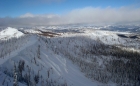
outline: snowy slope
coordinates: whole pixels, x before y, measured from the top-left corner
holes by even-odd
[[[109,78],[112,77],[111,73],[106,69],[108,67],[109,69],[110,65],[109,64],[113,61],[117,61],[119,60],[125,63],[127,63],[130,59],[122,57],[123,58],[118,58],[114,56],[109,55],[105,52],[113,51],[109,50],[115,47],[111,46],[112,45],[118,45],[125,44],[126,40],[119,37],[114,33],[109,31],[91,30],[87,30],[86,29],[84,33],[65,33],[60,36],[52,38],[47,38],[47,37],[34,34],[27,34],[23,35],[22,33],[17,30],[13,28],[8,28],[2,31],[1,30],[1,34],[7,34],[7,36],[11,37],[19,37],[17,38],[10,38],[10,40],[0,42],[0,78],[0,86],[13,86],[13,84],[14,66],[16,66],[16,73],[18,73],[19,83],[18,81],[19,86],[59,86],[113,86],[117,86],[116,82],[120,80],[120,78],[118,78],[114,79],[115,75],[113,75],[113,80]],[[21,64],[25,66],[24,67],[21,72],[20,70]],[[12,33],[17,33],[17,35],[13,36],[14,34]],[[37,77],[39,78],[34,78]],[[108,78],[107,80],[105,79]]]
[[[82,36],[87,37],[94,40],[102,42],[105,44],[112,45],[117,44],[117,45],[126,43],[126,40],[125,40],[121,38],[114,32],[110,31],[97,30],[93,29],[95,30],[91,29],[87,29],[86,31],[86,29],[82,32],[84,33],[75,33],[77,34],[70,33],[66,33],[63,35],[67,37],[71,36],[75,36],[73,37],[78,36]]]
[[[24,37],[24,40],[22,39],[22,40],[18,40],[19,42],[13,44],[11,43],[11,45],[10,46],[13,46],[11,48],[5,48],[5,47],[9,47],[9,44],[7,44],[5,43],[5,45],[1,47],[0,45],[0,49],[1,51],[5,51],[8,52],[8,50],[12,49],[12,52],[11,53],[9,53],[9,55],[6,54],[6,55],[4,55],[4,57],[0,58],[0,65],[4,63],[9,59],[19,54],[18,53],[35,43],[36,41],[34,37],[29,37],[28,35],[27,37]],[[13,47],[17,47],[17,49],[15,51]],[[8,45],[8,46],[5,46]],[[21,42],[23,42],[21,43]],[[6,49],[4,50],[4,49]],[[29,37],[29,38],[28,37]],[[29,41],[30,40],[30,41]],[[2,55],[1,56],[2,56]]]
[[[30,33],[35,34],[41,34],[41,32],[37,30],[32,29],[28,29],[23,31],[26,33]]]
[[[9,39],[15,37],[17,38],[24,35],[24,34],[16,29],[11,27],[7,27],[7,28],[1,31],[0,32],[0,39],[3,40]]]
[[[72,63],[72,62],[65,58],[60,55],[55,54],[51,49],[47,49],[47,48],[43,46],[47,45],[42,41],[39,42],[38,43],[36,39],[30,39],[30,40],[29,43],[20,49],[15,52],[13,52],[10,56],[6,57],[3,59],[1,59],[1,63],[0,64],[2,64],[1,67],[4,68],[8,69],[9,71],[13,69],[14,60],[17,65],[20,59],[21,61],[21,59],[25,61],[26,66],[28,65],[34,73],[38,73],[36,72],[40,71],[40,77],[42,74],[42,76],[44,80],[48,79],[49,80],[53,79],[55,81],[59,81],[56,83],[64,84],[62,83],[67,83],[68,86],[72,85],[73,86],[98,86],[96,85],[101,83],[96,82],[92,82],[91,80],[86,78],[83,73],[80,72],[79,68]],[[41,59],[36,58],[36,65],[33,58],[36,57],[36,52],[39,44],[40,46],[41,44],[41,55],[40,57]],[[47,71],[51,71],[50,74],[50,78],[47,78]],[[40,84],[42,82],[39,82],[39,84],[37,86],[41,86]],[[10,59],[5,59],[5,58],[9,58]],[[23,72],[27,72],[26,70]],[[31,41],[33,42],[30,43],[30,41]],[[31,75],[32,77],[34,76],[32,75]],[[7,82],[9,83],[8,80]],[[23,74],[24,76],[24,73]]]

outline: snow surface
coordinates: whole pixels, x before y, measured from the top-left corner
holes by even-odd
[[[20,52],[30,46],[34,44],[37,40],[36,41],[34,37],[31,37],[27,40],[31,40],[29,41],[28,42],[23,44],[23,47],[20,48],[14,51],[9,55],[5,56],[4,58],[0,58],[0,65],[4,63],[9,59],[13,57],[14,57],[20,53],[18,52]],[[26,39],[25,41],[27,41]]]
[[[10,55],[6,55],[4,58],[0,58],[0,82],[0,86],[6,86],[8,85],[6,84],[2,85],[3,80],[4,82],[5,77],[7,77],[5,83],[10,83],[8,84],[9,86],[13,86],[12,83],[12,77],[10,77],[3,73],[2,70],[7,69],[7,70],[12,72],[14,63],[18,64],[19,60],[23,60],[25,61],[25,65],[26,67],[24,72],[22,73],[25,74],[28,70],[26,69],[31,68],[31,76],[34,76],[39,71],[40,75],[42,75],[43,79],[46,80],[46,79],[51,80],[58,81],[58,83],[63,83],[67,82],[67,85],[70,86],[115,86],[117,85],[111,82],[106,84],[104,84],[87,78],[84,73],[81,72],[79,67],[76,65],[71,62],[73,61],[71,61],[62,54],[55,54],[57,53],[53,50],[52,50],[54,47],[62,50],[67,50],[67,46],[71,48],[69,48],[70,50],[69,52],[72,56],[77,55],[72,52],[72,50],[76,45],[80,45],[84,44],[80,42],[83,42],[86,44],[86,43],[93,42],[97,41],[97,40],[102,42],[106,44],[112,45],[117,44],[125,44],[127,41],[117,36],[118,35],[110,31],[92,30],[84,30],[84,33],[74,33],[76,34],[71,33],[67,33],[63,34],[59,37],[51,38],[49,39],[54,43],[49,43],[52,45],[48,45],[42,40],[40,40],[40,37],[36,35],[32,34],[31,36],[27,36],[28,38],[28,40],[22,39],[28,42],[26,42],[23,43],[24,46],[22,46],[16,50],[11,52]],[[9,39],[13,37],[17,37],[24,36],[24,34],[16,29],[14,28],[9,27],[0,32],[0,39]],[[97,58],[97,63],[98,61],[99,66],[104,65],[103,63],[103,59],[99,58]],[[41,59],[37,58],[37,55],[38,47],[40,44],[40,58]],[[33,30],[24,30],[31,33],[40,33]],[[84,42],[84,41],[84,39],[82,37],[89,38],[90,38],[89,42]],[[60,44],[63,46],[58,46],[58,42],[61,40],[63,40],[63,43]],[[47,76],[47,71],[51,71],[50,76],[48,79]],[[26,86],[26,84],[24,83],[20,83],[19,81],[20,86]],[[106,59],[110,60],[111,58],[103,56],[104,59]],[[81,39],[78,38],[78,40],[73,40],[80,35]],[[41,86],[41,82],[40,82],[35,86]],[[65,38],[67,37],[67,41],[62,39]],[[36,59],[36,62],[33,60]],[[79,50],[76,51],[79,52]],[[87,60],[87,61],[91,62],[88,60]],[[7,79],[8,77],[9,79],[9,80]],[[70,45],[69,43],[70,41]]]
[[[26,33],[30,33],[35,34],[41,34],[41,32],[37,30],[32,29],[28,29],[23,31]]]
[[[11,27],[7,27],[7,28],[1,31],[0,32],[0,39],[3,40],[9,39],[15,37],[17,38],[24,35],[24,34],[16,29]]]
[[[17,64],[20,59],[23,59],[28,66],[37,73],[39,69],[40,71],[41,69],[40,74],[44,77],[42,78],[46,78],[47,76],[46,71],[50,70],[48,69],[53,69],[52,74],[49,76],[53,79],[60,82],[61,83],[67,82],[68,86],[98,86],[99,84],[103,85],[95,80],[94,82],[87,78],[85,76],[82,72],[80,72],[79,68],[75,65],[69,60],[65,58],[61,55],[59,55],[55,54],[52,50],[48,49],[45,47],[45,43],[41,42],[41,44],[37,39],[33,38],[30,38],[30,41],[23,47],[15,51],[9,56],[5,57],[4,59],[0,59],[1,60],[0,63],[1,67],[4,67],[10,70],[12,70],[13,67],[12,67],[14,63],[12,62],[16,60]],[[37,59],[37,65],[36,65],[32,62],[31,61],[34,57],[36,53],[37,47],[40,43],[41,45],[41,59]],[[39,83],[37,86],[41,86]],[[43,69],[40,68],[43,66]],[[1,80],[0,82],[2,82]],[[24,86],[24,84],[22,85]]]
[[[91,29],[87,29],[89,30],[84,30],[84,33],[79,33],[75,34],[71,33],[66,33],[62,36],[67,36],[65,37],[71,36],[75,37],[76,36],[85,36],[91,39],[99,41],[109,45],[113,45],[117,44],[117,45],[126,43],[126,40],[125,40],[121,38],[114,32],[110,31],[97,30],[93,29],[95,30]]]

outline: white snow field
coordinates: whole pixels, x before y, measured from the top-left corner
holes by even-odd
[[[16,37],[17,38],[24,35],[23,33],[14,28],[8,27],[7,28],[1,31],[0,32],[0,40],[4,40],[9,39],[13,37]]]

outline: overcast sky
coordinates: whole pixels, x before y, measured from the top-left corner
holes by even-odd
[[[119,24],[126,23],[139,23],[140,21],[140,0],[0,0],[0,26],[20,25],[54,25],[67,24],[86,23],[94,24],[107,23],[121,23]]]

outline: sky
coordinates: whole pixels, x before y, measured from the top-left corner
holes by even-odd
[[[140,0],[0,0],[0,25],[25,25],[53,25],[66,24],[85,23],[90,23],[94,24],[101,23],[123,23],[140,22],[140,16],[139,18],[140,12]]]

